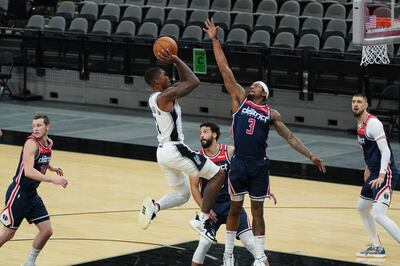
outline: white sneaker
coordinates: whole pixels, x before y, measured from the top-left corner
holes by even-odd
[[[257,259],[254,261],[253,266],[269,266],[268,258],[265,255],[264,257]]]
[[[145,198],[142,204],[138,214],[138,219],[140,227],[144,230],[147,229],[150,224],[151,220],[153,220],[156,216],[156,212],[155,214],[156,207],[154,201],[154,200],[149,197]]]
[[[233,254],[225,253],[224,252],[223,259],[223,266],[234,266],[234,260],[235,262]]]
[[[205,220],[204,222],[200,221],[199,217],[197,214],[195,218],[190,221],[189,222],[192,228],[195,230],[207,240],[211,243],[217,243],[217,240],[215,236],[216,234],[215,230],[210,219]]]
[[[369,244],[366,249],[360,252],[357,252],[356,255],[357,257],[370,258],[383,258],[387,255],[385,253],[385,249],[381,246],[374,246],[373,244]]]

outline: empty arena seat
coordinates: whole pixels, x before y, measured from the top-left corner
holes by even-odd
[[[165,11],[164,8],[153,6],[148,10],[144,19],[143,18],[143,22],[152,22],[159,26],[164,24],[165,15]]]
[[[51,18],[46,28],[45,27],[44,36],[47,37],[53,37],[58,36],[63,33],[65,32],[66,26],[66,22],[64,17],[60,16],[55,16]]]
[[[256,11],[256,14],[276,14],[278,11],[278,5],[276,1],[274,0],[262,0],[259,4]]]
[[[125,0],[125,4],[140,6],[143,6],[145,1],[146,0]]]
[[[251,35],[249,40],[248,45],[253,45],[260,46],[264,48],[266,48],[270,47],[271,38],[269,32],[264,30],[255,30]]]
[[[62,1],[57,8],[55,15],[55,16],[59,16],[63,17],[67,20],[72,20],[75,14],[75,6],[74,2],[70,1]]]
[[[346,18],[346,11],[345,7],[341,4],[331,4],[327,9],[325,13],[324,18],[331,19],[340,19],[345,20]]]
[[[345,21],[343,20],[335,19],[331,19],[327,25],[326,29],[323,34],[323,39],[325,39],[329,37],[330,36],[339,36],[344,38],[346,37],[347,29],[347,25]]]
[[[299,43],[296,48],[299,49],[304,50],[319,51],[320,47],[320,40],[318,36],[314,34],[305,34],[300,38]]]
[[[270,14],[261,14],[257,19],[254,28],[254,30],[265,30],[273,34],[275,33],[276,23],[276,19],[274,15]]]
[[[190,5],[190,9],[208,10],[209,10],[210,5],[210,1],[208,0],[192,0]]]
[[[98,16],[98,6],[97,4],[93,2],[87,1],[83,6],[78,16],[79,17],[84,18],[89,21],[88,22],[97,20]]]
[[[322,36],[323,24],[322,19],[314,17],[309,17],[304,21],[299,33],[300,37],[301,36],[305,34],[314,34],[320,37]]]
[[[317,2],[309,2],[305,7],[301,15],[303,16],[301,17],[313,17],[322,18],[324,13],[323,5]]]
[[[100,19],[96,21],[91,32],[91,34],[99,35],[110,36],[111,35],[112,25],[110,21],[106,19]]]
[[[43,16],[41,15],[34,15],[30,17],[27,24],[25,28],[25,30],[32,31],[43,31],[45,24],[45,20]]]
[[[188,7],[188,0],[170,0],[168,4],[168,7],[174,8],[178,8],[185,9]]]
[[[204,22],[208,19],[208,11],[204,10],[194,10],[189,18],[189,19],[187,23],[188,27],[190,25],[195,25],[203,27],[204,26]]]
[[[345,39],[339,36],[331,36],[327,38],[323,46],[322,51],[327,51],[338,52],[343,53],[345,49]]]
[[[244,29],[238,28],[234,28],[236,29],[233,29],[229,32],[225,42],[227,44],[235,45],[239,45],[246,46],[247,44],[248,35],[246,31]]]
[[[231,0],[213,0],[213,1],[211,5],[210,10],[228,11],[231,11]]]
[[[180,32],[180,28],[175,24],[165,24],[161,29],[159,35],[159,37],[164,36],[168,36],[172,38],[177,41],[179,40]]]
[[[197,42],[201,42],[201,41],[203,37],[203,31],[201,27],[196,25],[191,25],[187,27],[184,30],[180,39],[182,41]]]
[[[140,27],[136,36],[137,38],[146,39],[156,39],[158,36],[158,25],[152,22],[144,22]]]
[[[142,21],[142,8],[138,6],[132,5],[133,6],[128,6],[125,10],[125,11],[121,19],[121,21],[129,20],[137,24],[140,24]]]
[[[253,30],[253,26],[254,22],[253,15],[252,13],[240,13],[236,15],[231,27],[232,28],[241,28],[249,32],[252,32]]]
[[[281,32],[290,32],[296,36],[298,35],[299,29],[299,18],[294,16],[288,15],[282,18],[277,29],[276,30],[276,34],[280,33]]]
[[[235,13],[242,12],[249,13],[253,13],[253,1],[251,0],[237,0],[234,5],[232,9],[232,12]]]
[[[116,31],[113,34],[114,37],[131,37],[131,38],[135,36],[136,28],[136,26],[134,22],[127,20],[125,21],[121,21],[117,27]]]
[[[285,1],[280,8],[279,13],[279,14],[286,15],[299,16],[300,14],[300,6],[298,2],[297,1],[289,0],[290,1]]]
[[[120,18],[120,8],[118,5],[111,3],[107,4],[106,4],[99,18],[102,19],[106,19],[110,21],[110,22],[114,24],[118,22]]]
[[[213,15],[212,19],[213,18],[215,25],[219,26],[220,27],[225,31],[229,31],[231,26],[231,16],[229,12],[222,11],[218,11]],[[204,20],[203,23],[204,25]]]
[[[272,47],[277,48],[284,48],[293,50],[295,45],[295,38],[293,34],[289,32],[282,32],[278,34],[277,35],[274,40]]]
[[[175,8],[169,11],[166,21],[165,19],[165,24],[174,24],[182,28],[184,28],[186,25],[186,10],[179,8]]]
[[[167,0],[148,0],[146,4],[148,6],[154,6],[161,7],[165,7],[167,3]]]
[[[88,28],[88,21],[84,18],[78,18],[80,17],[73,19],[68,30],[69,33],[80,34],[87,34]]]

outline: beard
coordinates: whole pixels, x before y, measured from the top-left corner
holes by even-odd
[[[201,143],[202,148],[203,148],[205,149],[210,147],[212,143],[212,140],[210,139],[203,139],[202,138]]]
[[[353,113],[354,117],[358,118],[359,117],[363,114],[363,111],[357,110],[359,111],[353,111]]]

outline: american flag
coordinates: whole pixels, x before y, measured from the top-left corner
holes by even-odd
[[[366,30],[372,29],[376,28],[377,24],[377,21],[376,16],[365,16],[365,26]]]

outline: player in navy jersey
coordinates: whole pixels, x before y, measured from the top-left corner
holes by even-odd
[[[373,257],[382,258],[386,256],[385,251],[378,236],[375,222],[377,222],[388,231],[389,234],[400,244],[400,228],[386,215],[391,202],[392,196],[392,188],[397,185],[399,172],[396,166],[391,148],[387,141],[382,123],[374,116],[367,111],[368,105],[366,96],[362,94],[355,94],[352,99],[352,111],[358,123],[357,129],[358,141],[361,147],[366,165],[364,171],[364,184],[362,188],[357,206],[358,211],[369,234],[372,242],[366,249],[356,254],[359,257]]]
[[[48,213],[44,204],[37,192],[37,189],[41,182],[48,182],[65,187],[69,184],[63,176],[63,170],[59,167],[50,165],[53,141],[48,137],[48,132],[50,128],[50,123],[49,118],[45,115],[36,115],[33,119],[32,125],[34,130],[25,142],[15,176],[6,193],[6,205],[0,215],[0,219],[4,226],[0,232],[0,247],[14,236],[23,219],[25,219],[30,223],[34,223],[37,227],[39,231],[35,238],[34,238],[31,251],[23,265],[28,266],[33,266],[39,253],[46,243],[52,234],[52,229]],[[53,177],[46,175],[47,169],[57,173],[58,177]]]
[[[238,84],[229,66],[217,36],[217,28],[212,19],[206,21],[204,29],[212,40],[214,55],[220,72],[223,78],[225,87],[232,98],[231,110],[233,114],[232,131],[234,142],[235,152],[232,158],[228,181],[231,198],[231,205],[227,223],[227,231],[225,243],[224,265],[234,265],[233,247],[245,193],[249,193],[253,218],[253,232],[255,236],[255,246],[257,257],[253,265],[264,265],[267,259],[264,253],[265,233],[265,227],[263,215],[263,201],[269,194],[269,161],[266,154],[267,142],[270,126],[273,125],[278,134],[288,142],[292,148],[308,158],[318,167],[320,171],[325,172],[325,166],[322,160],[311,152],[285,125],[282,118],[278,112],[267,105],[265,101],[270,94],[267,85],[261,81],[254,82],[250,87],[247,95],[242,86]]]
[[[157,150],[157,161],[166,178],[167,183],[172,191],[165,195],[157,202],[148,197],[144,200],[140,211],[138,215],[140,225],[142,229],[146,229],[158,211],[167,209],[179,206],[187,202],[190,198],[190,191],[188,179],[188,175],[196,176],[200,175],[205,178],[209,179],[209,184],[204,192],[204,198],[202,204],[202,211],[199,217],[201,219],[190,225],[197,226],[202,229],[200,233],[206,237],[210,242],[216,242],[215,235],[208,215],[217,197],[219,190],[223,183],[225,174],[221,169],[206,157],[191,150],[188,146],[184,144],[184,137],[182,127],[182,120],[181,109],[178,103],[178,99],[188,94],[196,88],[199,84],[199,80],[187,65],[178,57],[172,54],[167,50],[162,50],[159,56],[160,60],[165,63],[174,63],[179,74],[180,81],[171,84],[170,79],[164,70],[159,67],[149,68],[146,72],[144,77],[146,82],[150,85],[153,91],[149,99],[149,106],[152,112],[155,122],[157,133],[157,137],[159,144]]]
[[[230,198],[228,189],[227,174],[230,169],[230,161],[234,151],[234,147],[218,143],[218,139],[220,135],[220,129],[215,123],[207,122],[200,125],[200,140],[202,148],[199,152],[207,157],[216,164],[220,166],[226,173],[225,181],[223,186],[221,189],[216,202],[210,212],[210,216],[215,230],[216,232],[222,224],[225,224],[228,216],[230,204]],[[251,224],[243,207],[240,214],[240,220],[239,227],[236,234],[236,238],[240,239],[249,252],[256,258],[254,243],[254,236],[251,230]],[[192,195],[198,205],[201,206],[203,193],[208,181],[208,180],[200,177],[190,176],[190,182]],[[206,254],[212,244],[201,236],[200,235],[199,243],[192,260],[192,266],[203,265]],[[276,200],[273,196],[274,203],[276,204]]]

